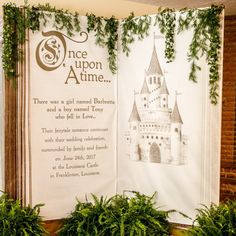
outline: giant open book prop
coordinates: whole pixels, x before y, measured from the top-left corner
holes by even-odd
[[[148,37],[131,45],[131,52],[128,57],[123,54],[118,43],[118,70],[116,75],[110,72],[107,60],[108,55],[105,49],[95,45],[95,34],[86,32],[86,17],[81,17],[81,33],[69,38],[64,31],[57,31],[48,25],[39,32],[29,32],[25,49],[25,60],[21,69],[25,79],[19,82],[21,116],[23,125],[22,146],[24,161],[22,189],[24,193],[24,201],[31,204],[44,203],[41,214],[47,219],[57,219],[65,217],[72,211],[77,198],[81,200],[90,199],[92,193],[98,195],[111,196],[126,190],[133,190],[148,194],[157,193],[157,203],[167,209],[176,209],[192,217],[200,203],[218,202],[219,196],[220,125],[220,98],[217,106],[210,104],[208,92],[208,68],[203,57],[198,61],[202,69],[198,74],[198,84],[188,81],[190,66],[186,58],[189,43],[194,33],[190,30],[176,36],[176,60],[167,64],[164,55],[165,43],[158,26],[152,25]],[[172,220],[181,223],[191,223],[179,215],[174,215]]]

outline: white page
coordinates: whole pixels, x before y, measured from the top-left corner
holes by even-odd
[[[221,102],[220,98],[217,106],[211,105],[209,100],[208,75],[208,70],[205,59],[201,58],[197,63],[203,69],[197,74],[198,82],[194,83],[188,80],[190,65],[187,61],[187,53],[193,32],[189,31],[176,36],[176,59],[171,63],[166,63],[164,56],[165,41],[157,26],[152,25],[148,37],[141,41],[137,40],[130,46],[131,52],[127,58],[121,51],[119,55],[118,102],[118,192],[122,193],[125,190],[137,191],[150,195],[157,191],[157,204],[167,210],[174,209],[186,214],[194,219],[196,213],[195,208],[200,207],[200,203],[208,204],[219,201],[219,177],[220,147],[220,118]],[[179,223],[190,223],[192,222],[178,214],[173,214],[170,220]],[[153,15],[152,22],[156,21]]]
[[[45,203],[41,214],[47,219],[65,218],[73,209],[76,203],[76,197],[80,200],[91,199],[91,194],[111,196],[115,194],[116,184],[116,107],[116,76],[111,73],[108,66],[106,49],[95,45],[94,33],[86,34],[86,17],[81,17],[81,30],[85,31],[81,36],[78,32],[74,37],[67,37],[66,32],[58,31],[49,26],[41,31],[29,34],[28,56],[28,70],[26,102],[27,107],[26,118],[27,158],[26,162],[27,168],[27,202],[32,204]]]

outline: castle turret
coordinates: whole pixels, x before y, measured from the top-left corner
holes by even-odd
[[[140,104],[142,109],[146,108],[144,109],[148,108],[149,104],[149,94],[150,94],[146,79],[145,78],[143,84],[140,94],[141,101]]]
[[[129,126],[130,132],[130,158],[137,161],[141,159],[141,152],[139,144],[139,125],[141,120],[137,108],[135,98],[131,114],[129,120],[128,119],[129,123],[130,127]]]
[[[179,111],[177,100],[177,95],[176,93],[175,103],[172,114],[171,115],[171,149],[172,163],[175,164],[181,164],[182,156],[181,158],[182,153],[181,149],[182,145],[182,126],[183,122]]]
[[[157,54],[156,50],[155,45],[154,46],[150,62],[148,69],[146,74],[149,87],[151,91],[155,89],[160,87],[161,83],[161,78],[163,75],[162,69],[161,69]]]
[[[167,88],[166,81],[165,83],[165,78],[163,78],[162,84],[160,90],[160,91],[161,107],[164,108],[168,108],[168,98],[169,92]]]
[[[150,63],[146,72],[146,79],[150,93],[150,99],[149,97],[150,102],[150,106],[154,109],[158,108],[162,105],[161,104],[159,93],[159,90],[161,86],[161,79],[163,75],[163,74],[158,58],[156,50],[155,43],[154,45],[151,57]]]

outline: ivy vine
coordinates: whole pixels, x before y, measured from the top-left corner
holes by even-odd
[[[171,9],[167,8],[165,9],[160,11],[160,13],[156,15],[155,23],[153,24],[157,25],[158,23],[160,30],[160,31],[165,37],[165,58],[167,59],[167,63],[172,62],[175,58],[175,42],[176,22],[176,14],[174,9]]]
[[[53,18],[54,16],[54,20],[53,27],[57,29],[58,30],[66,30],[68,36],[73,36],[75,31],[76,32],[80,32],[81,28],[80,27],[79,15],[77,11],[73,14],[71,13],[67,10],[59,9],[54,8],[48,3],[44,5],[40,4],[36,5],[37,6],[30,7],[30,5],[25,5],[24,7],[26,10],[26,15],[24,16],[28,23],[27,27],[31,29],[32,31],[36,31],[40,30],[40,22],[42,21],[44,26],[46,26],[48,22],[48,20]]]
[[[3,9],[4,15],[3,19],[4,23],[3,34],[3,54],[2,58],[3,66],[7,78],[12,78],[17,76],[17,62],[21,59],[21,55],[22,53],[20,49],[19,45],[23,43],[25,39],[25,21],[22,15],[21,11],[15,4],[11,3],[7,3],[4,7]]]
[[[148,36],[149,29],[151,25],[151,17],[146,15],[139,17],[135,17],[133,11],[127,18],[123,19],[121,23],[122,31],[121,35],[122,49],[124,53],[128,56],[130,52],[130,50],[129,45],[133,43],[135,40],[135,36],[137,36],[139,40],[143,39]]]
[[[113,16],[110,18],[98,17],[93,14],[87,14],[87,28],[88,32],[93,31],[95,32],[96,42],[99,46],[105,47],[106,45],[108,52],[108,57],[109,67],[110,69],[114,74],[117,70],[117,50],[118,30],[118,20]]]
[[[200,66],[197,63],[197,62],[201,56],[206,55],[207,64],[209,65],[209,82],[210,90],[209,94],[210,98],[212,104],[217,104],[218,99],[219,81],[220,77],[219,72],[219,58],[221,45],[220,36],[220,16],[224,6],[216,6],[214,5],[210,7],[212,8],[206,9],[189,10],[183,9],[181,12],[179,19],[178,29],[178,33],[193,27],[193,36],[188,52],[188,60],[191,64],[189,79],[194,82],[197,82],[197,71],[201,70]]]
[[[159,26],[161,32],[165,38],[165,57],[169,63],[175,59],[175,35],[191,28],[193,29],[193,37],[190,44],[187,57],[190,64],[190,70],[189,79],[197,83],[197,72],[201,69],[197,63],[200,57],[206,54],[206,59],[209,66],[209,75],[210,97],[212,103],[216,104],[218,99],[219,81],[219,59],[221,43],[220,40],[220,19],[223,6],[216,6],[214,5],[209,8],[203,9],[182,9],[177,19],[175,9],[162,9],[156,16],[154,24]],[[3,53],[2,57],[5,74],[8,79],[17,77],[17,63],[22,57],[21,46],[26,40],[25,29],[30,29],[33,31],[39,31],[42,23],[45,27],[53,16],[54,27],[58,30],[65,30],[68,36],[72,36],[77,32],[81,32],[79,15],[76,11],[73,15],[68,10],[58,9],[47,4],[43,5],[31,6],[26,3],[24,7],[20,8],[13,3],[6,3],[3,8],[4,13],[3,38]],[[96,45],[107,47],[109,67],[114,74],[117,70],[117,48],[119,21],[113,15],[111,18],[99,17],[92,14],[87,14],[87,32],[95,31]],[[152,23],[152,18],[148,16],[135,17],[133,12],[126,18],[122,19],[120,23],[121,35],[121,43],[122,51],[128,56],[130,52],[130,45],[137,39],[141,40],[148,36],[150,27]]]
[[[54,15],[54,26],[57,30],[61,30],[66,29],[68,36],[73,36],[75,32],[79,32],[80,30],[79,14],[77,12],[73,14],[66,10],[67,11],[61,10],[63,9],[58,10],[54,7],[52,7],[48,4],[44,5],[39,4],[39,5],[31,7],[32,6],[26,4],[25,6],[21,8],[17,7],[15,3],[6,3],[3,8],[4,15],[3,20],[4,20],[3,31],[3,53],[2,58],[4,71],[7,79],[14,79],[17,75],[17,63],[22,57],[22,53],[20,47],[26,40],[26,29],[30,29],[34,32],[40,30],[40,23],[42,19],[44,27]]]

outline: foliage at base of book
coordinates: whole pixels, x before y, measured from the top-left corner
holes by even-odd
[[[65,219],[64,224],[58,233],[59,236],[102,236],[133,236],[138,235],[142,236],[146,235],[149,236],[160,235],[165,236],[170,235],[170,225],[167,219],[171,211],[162,211],[155,207],[154,195],[150,197],[136,192],[131,192],[135,194],[131,197],[121,195],[117,195],[108,199],[103,197],[99,198],[93,195],[93,202],[87,202],[83,203],[77,200],[77,204],[74,211],[70,215],[69,217]]]
[[[209,207],[205,206],[201,209],[198,209],[198,213],[195,220],[193,225],[188,231],[188,235],[193,236],[217,236],[215,235],[222,236],[236,236],[236,202],[235,200],[233,201],[228,201],[224,203],[220,203],[219,206],[215,204],[211,204],[211,206]]]
[[[19,200],[14,200],[8,197],[7,194],[3,194],[0,198],[0,235],[3,236],[40,236],[46,234],[45,230],[42,224],[42,219],[39,215],[41,204],[37,205],[33,207],[28,206],[24,207],[21,204]]]

